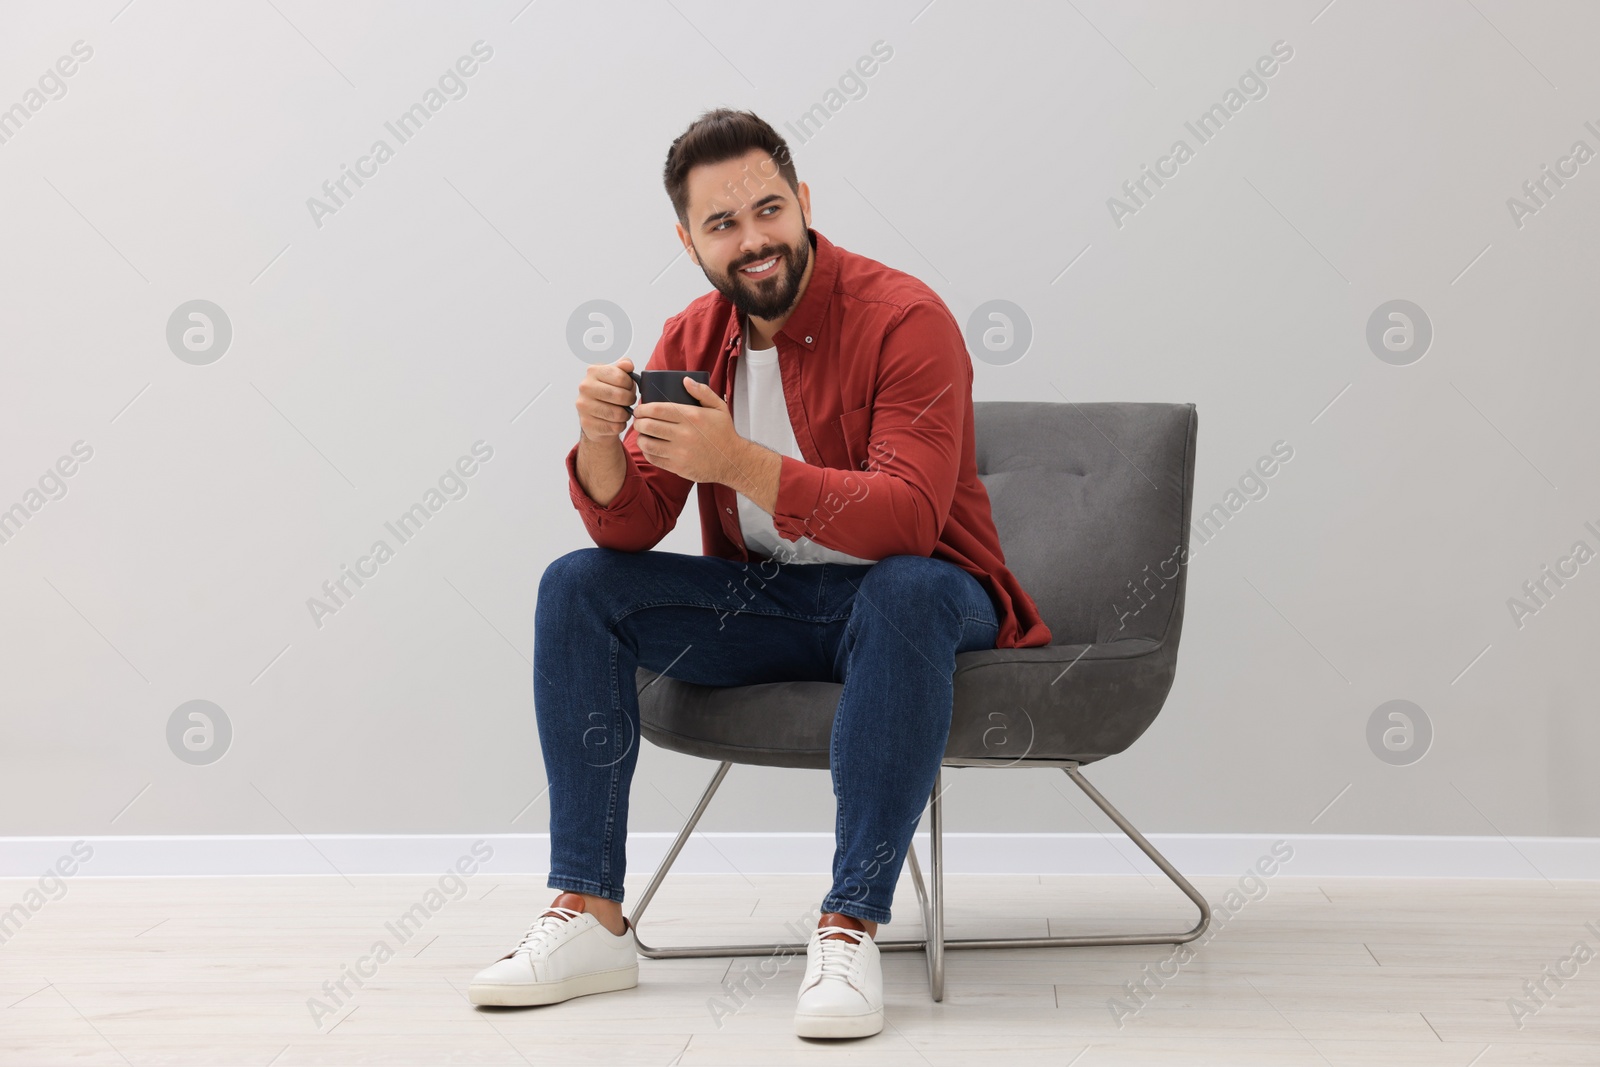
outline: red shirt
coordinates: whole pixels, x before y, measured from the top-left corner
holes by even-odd
[[[997,648],[1045,646],[1052,638],[1033,601],[1006,566],[985,488],[977,476],[972,398],[973,367],[959,325],[939,296],[915,277],[839,247],[809,228],[814,254],[811,278],[797,306],[774,337],[792,429],[804,461],[783,455],[773,524],[788,541],[805,536],[823,546],[868,560],[909,554],[948,560],[977,578],[991,597],[999,624]],[[596,545],[624,551],[650,550],[675,526],[693,482],[649,462],[638,448],[636,427],[631,424],[622,438],[628,460],[620,490],[607,508],[587,496],[576,476],[576,443],[566,456],[571,499]],[[729,401],[731,363],[741,352],[744,322],[733,304],[713,289],[666,322],[647,369],[709,370],[709,385]],[[768,557],[745,550],[733,488],[701,482],[698,495],[704,554],[744,562]]]

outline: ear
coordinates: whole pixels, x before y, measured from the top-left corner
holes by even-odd
[[[692,243],[689,238],[688,232],[680,222],[675,227],[676,232],[685,250],[689,255],[692,262],[699,266],[699,261]]]

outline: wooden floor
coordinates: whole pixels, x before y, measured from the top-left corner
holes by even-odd
[[[479,874],[457,899],[425,897],[437,880],[422,878],[73,879],[0,948],[0,1065],[605,1064],[735,1064],[840,1063],[959,1065],[1402,1065],[1600,1064],[1600,960],[1568,960],[1579,942],[1600,953],[1600,887],[1593,882],[1267,879],[1265,897],[1243,902],[1179,963],[1167,946],[949,952],[945,1002],[930,1001],[922,953],[885,953],[887,1028],[875,1038],[839,1043],[805,1041],[792,1035],[791,1014],[804,959],[641,961],[639,988],[530,1009],[477,1009],[464,998],[471,975],[509,950],[553,894],[540,879]],[[1155,878],[967,876],[947,878],[949,936],[1019,936],[1188,926],[1184,900]],[[647,943],[781,938],[785,922],[803,923],[828,886],[824,877],[673,876],[642,927]],[[884,938],[917,936],[915,896],[904,880]],[[737,1001],[724,991],[731,964],[774,975]],[[437,908],[405,942],[386,926],[418,901]],[[399,952],[365,965],[360,987],[346,977],[381,939]],[[1523,982],[1578,969],[1535,1001]],[[22,898],[32,881],[0,879],[0,907]],[[1214,904],[1225,900],[1233,879],[1194,879]],[[340,1004],[322,988],[343,979],[352,995]],[[1150,992],[1135,1001],[1124,986],[1142,979]],[[1519,1026],[1508,1003],[1514,997],[1527,1005]],[[313,997],[336,1011],[314,1018]]]

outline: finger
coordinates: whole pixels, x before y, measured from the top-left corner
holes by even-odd
[[[691,395],[711,403],[702,403],[703,406],[723,407],[722,398],[706,383],[702,383],[686,376],[684,380],[686,387]]]
[[[631,406],[628,402],[631,398],[623,397],[616,400],[605,399],[591,394],[585,394],[586,409],[597,413],[605,411],[613,413],[621,411],[629,411]]]
[[[624,358],[621,362],[606,364],[591,364],[587,370],[594,376],[611,380],[631,380],[633,368]]]
[[[657,420],[668,420],[674,415],[673,407],[676,407],[669,402],[656,401],[652,402],[645,402],[634,405],[634,418],[643,418]]]
[[[658,419],[645,418],[641,419],[636,419],[634,424],[637,434],[642,438],[649,438],[655,441],[664,443],[669,439],[668,435],[672,432],[672,424]]]
[[[632,415],[627,407],[600,401],[585,406],[584,413],[590,417],[605,422],[623,426]]]
[[[596,376],[595,381],[597,383],[596,390],[614,393],[625,402],[631,400],[635,394],[634,381],[629,377],[625,375],[620,377],[606,376]]]
[[[633,391],[624,387],[615,385],[606,385],[591,392],[598,399],[615,404],[620,407],[631,406],[636,396]]]

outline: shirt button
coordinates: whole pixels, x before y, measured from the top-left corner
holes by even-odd
[[[725,512],[729,513],[727,514],[732,514],[732,509],[730,508],[726,508],[725,506]]]
[[[805,343],[810,344],[813,342],[813,338],[810,336],[805,336]]]

